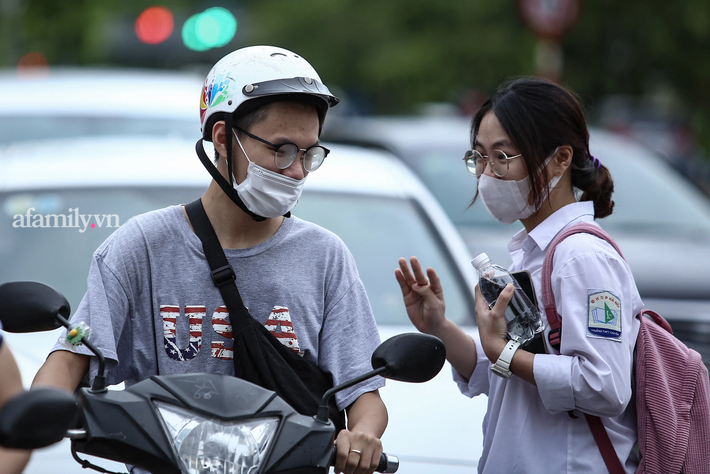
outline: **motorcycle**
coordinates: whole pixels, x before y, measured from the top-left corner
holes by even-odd
[[[11,282],[0,285],[0,316],[5,330],[12,332],[31,332],[52,330],[63,326],[98,358],[98,373],[90,388],[78,389],[75,404],[68,405],[66,393],[45,389],[33,389],[26,395],[36,394],[13,405],[12,420],[0,415],[0,442],[10,443],[15,448],[32,449],[59,441],[63,437],[70,438],[72,455],[83,467],[109,474],[116,474],[79,457],[81,453],[140,467],[154,474],[226,474],[327,473],[335,460],[335,427],[328,417],[328,400],[335,393],[377,375],[394,380],[409,382],[426,382],[440,372],[445,360],[445,347],[437,337],[417,333],[399,334],[382,343],[372,355],[372,371],[330,389],[323,395],[317,415],[312,417],[298,413],[275,393],[233,376],[205,373],[153,376],[124,390],[107,390],[104,377],[105,358],[84,334],[88,328],[72,325],[69,320],[70,308],[65,298],[51,287],[37,282]],[[396,457],[382,453],[377,472],[396,472],[400,463]],[[78,422],[77,428],[65,429],[76,411]],[[43,429],[41,439],[30,434],[37,428]],[[53,419],[51,411],[62,416]]]

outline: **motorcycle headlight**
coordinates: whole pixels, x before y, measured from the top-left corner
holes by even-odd
[[[193,412],[165,403],[154,401],[156,407],[177,454],[184,466],[185,473],[194,474],[253,474],[258,473],[278,426],[279,419],[275,417],[229,422],[205,418]]]

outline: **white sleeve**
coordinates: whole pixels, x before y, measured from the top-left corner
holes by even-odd
[[[542,401],[549,412],[554,413],[576,409],[594,415],[608,417],[621,415],[631,398],[631,378],[633,353],[638,327],[635,317],[635,304],[638,300],[635,285],[625,262],[614,252],[600,252],[598,243],[595,251],[578,254],[568,259],[563,254],[559,259],[556,253],[552,279],[557,308],[562,320],[562,327],[560,355],[537,355],[534,360],[534,375]],[[592,303],[601,296],[612,300],[614,295],[620,302],[618,320],[611,319],[611,311],[607,325],[611,330],[599,332],[595,327],[597,311]]]
[[[457,385],[461,393],[471,398],[481,394],[488,395],[490,387],[490,377],[492,373],[490,370],[491,362],[487,359],[478,335],[472,337],[476,346],[477,363],[471,376],[468,380],[452,367],[452,372],[454,381]]]

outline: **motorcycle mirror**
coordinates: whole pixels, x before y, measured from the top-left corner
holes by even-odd
[[[60,315],[66,320],[70,315],[70,306],[65,297],[51,287],[42,283],[30,281],[7,282],[0,286],[0,305],[3,309],[0,313],[0,319],[5,331],[16,333],[32,332],[53,330],[62,326],[61,321],[55,316]]]
[[[397,335],[385,341],[374,352],[371,360],[373,369],[385,369],[379,374],[387,378],[400,381],[417,383],[428,381],[438,374],[443,366],[446,358],[446,351],[443,342],[435,336],[418,333],[407,333]]]
[[[35,449],[45,447],[60,441],[63,437],[78,413],[77,405],[72,395],[64,391],[51,388],[37,388],[17,395],[6,403],[0,412],[0,446],[16,449]]]
[[[65,297],[51,287],[43,283],[28,281],[10,282],[0,285],[0,306],[3,310],[0,314],[0,320],[5,331],[18,333],[29,332],[48,331],[64,326],[69,328],[70,306]],[[105,358],[98,349],[87,339],[83,339],[81,343],[89,349],[98,359],[99,365],[97,374],[92,385],[91,391],[95,393],[106,391],[104,371],[105,367]]]
[[[415,383],[428,381],[438,374],[443,366],[446,356],[445,346],[441,340],[434,336],[418,333],[407,333],[397,335],[383,342],[374,352],[371,359],[373,370],[369,372],[328,390],[324,393],[315,419],[323,424],[328,424],[328,399],[335,393],[377,375],[395,380]]]

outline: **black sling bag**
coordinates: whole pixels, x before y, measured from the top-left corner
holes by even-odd
[[[236,276],[226,257],[202,204],[200,198],[184,206],[196,234],[200,239],[211,270],[211,277],[221,294],[228,311],[233,331],[233,357],[235,376],[275,392],[301,414],[316,416],[323,393],[333,387],[332,376],[285,346],[267,329],[250,315],[243,303],[235,282]],[[338,410],[333,396],[329,403],[329,416],[336,428],[336,433],[345,428],[345,414]]]

